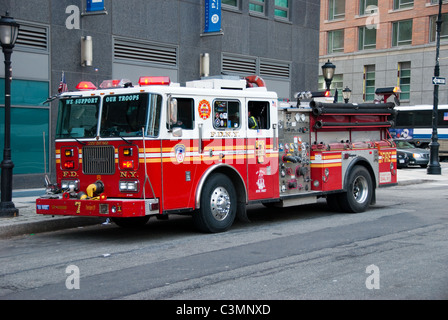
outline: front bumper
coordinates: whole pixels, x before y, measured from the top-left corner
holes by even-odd
[[[84,200],[65,198],[47,198],[43,197],[36,200],[36,213],[45,215],[66,216],[115,217],[125,218],[132,217],[139,217],[159,214],[159,206],[158,199],[113,199],[111,198],[99,200]]]

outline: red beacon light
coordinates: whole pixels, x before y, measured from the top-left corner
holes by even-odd
[[[92,82],[86,81],[81,81],[76,87],[77,90],[85,91],[90,90],[96,90],[97,88]]]
[[[170,85],[171,82],[169,77],[167,76],[143,76],[145,77],[140,77],[139,81],[139,85],[141,86],[158,85]]]

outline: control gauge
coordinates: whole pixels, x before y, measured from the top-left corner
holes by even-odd
[[[299,113],[296,113],[295,115],[295,119],[298,123],[301,119],[301,117]]]
[[[305,114],[301,114],[300,117],[301,121],[304,122],[305,122],[306,118]]]

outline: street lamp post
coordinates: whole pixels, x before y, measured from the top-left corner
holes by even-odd
[[[347,88],[349,87],[347,86],[342,90],[343,98],[345,103],[348,103],[351,96],[351,89]]]
[[[439,85],[434,83],[433,107],[432,118],[432,132],[431,143],[429,144],[430,150],[430,157],[428,166],[427,170],[427,174],[441,174],[441,167],[439,161],[439,148],[437,127],[438,123],[438,97]],[[439,0],[439,8],[438,17],[436,23],[436,33],[437,37],[436,48],[436,64],[434,70],[434,77],[439,77],[440,73],[439,60],[440,38],[442,19],[441,8],[442,10],[442,0]]]
[[[329,90],[330,90],[331,83],[333,79],[334,73],[336,66],[329,61],[331,60],[328,60],[322,67],[321,66],[323,75],[326,85],[326,89]]]
[[[4,145],[3,160],[1,163],[1,192],[0,213],[0,217],[13,217],[18,216],[18,210],[12,201],[12,173],[14,165],[11,159],[10,134],[11,102],[11,80],[12,75],[11,64],[11,57],[14,45],[18,35],[19,25],[6,11],[5,16],[2,16],[0,20],[0,40],[5,59],[5,112],[4,135]]]

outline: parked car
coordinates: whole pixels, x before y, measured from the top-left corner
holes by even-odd
[[[397,168],[406,168],[409,164],[409,158],[405,152],[398,150],[397,151]]]
[[[405,153],[409,159],[408,165],[418,165],[425,169],[428,165],[429,161],[429,150],[416,147],[407,141],[401,140],[395,140],[397,148],[397,164],[399,160],[398,156],[399,152]]]

